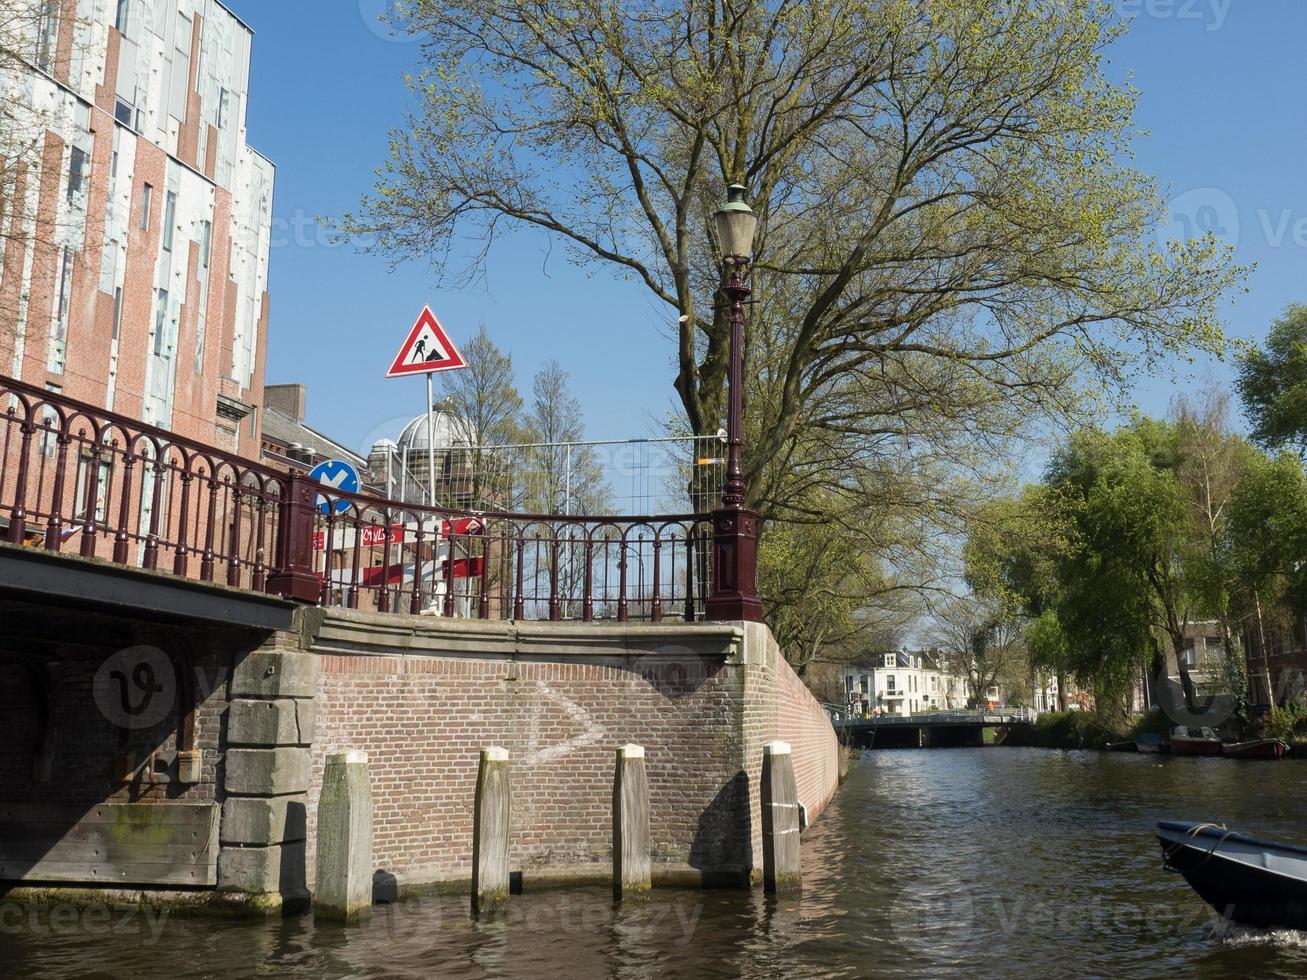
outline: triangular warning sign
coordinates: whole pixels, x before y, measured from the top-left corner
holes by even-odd
[[[386,375],[387,378],[465,368],[467,364],[431,311],[430,307],[426,306],[415,323]]]

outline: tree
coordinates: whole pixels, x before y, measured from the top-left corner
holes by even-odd
[[[32,280],[54,281],[57,241],[65,223],[79,220],[60,211],[38,213],[42,188],[58,187],[68,165],[65,161],[74,133],[69,121],[74,101],[51,78],[65,81],[87,50],[88,22],[77,17],[77,0],[0,0],[0,323],[9,330],[33,289]],[[33,252],[25,290],[21,285],[27,252]]]
[[[1239,587],[1233,599],[1255,632],[1258,655],[1257,671],[1267,702],[1273,706],[1277,700],[1272,687],[1267,659],[1269,628],[1285,626],[1292,617],[1307,611],[1307,572],[1302,557],[1307,551],[1307,477],[1300,459],[1286,452],[1272,459],[1259,453],[1252,456],[1228,506],[1227,537],[1223,547]]]
[[[1238,391],[1252,426],[1251,438],[1260,446],[1271,450],[1290,444],[1301,453],[1307,452],[1307,305],[1293,304],[1273,324],[1263,349],[1254,345],[1246,349],[1240,358],[1237,382]]]
[[[530,410],[523,420],[523,437],[527,442],[542,444],[524,457],[520,478],[525,497],[520,505],[527,512],[545,514],[602,514],[608,511],[609,492],[594,447],[562,444],[582,442],[585,435],[580,404],[568,389],[569,374],[555,361],[549,361],[536,373],[533,384],[533,399]]]
[[[468,448],[465,463],[467,470],[466,486],[459,486],[467,500],[461,505],[480,508],[501,509],[511,503],[503,498],[509,492],[501,453],[486,452],[487,448],[516,442],[521,434],[519,418],[523,400],[516,388],[511,355],[505,353],[489,338],[483,322],[469,343],[462,350],[468,366],[463,370],[445,373],[442,378],[443,408],[451,413],[453,424],[459,428],[459,441]]]
[[[1242,708],[1246,703],[1246,672],[1240,668],[1245,659],[1232,601],[1237,588],[1236,571],[1225,545],[1229,538],[1228,509],[1254,451],[1229,428],[1228,396],[1209,380],[1198,400],[1183,397],[1176,400],[1173,409],[1177,457],[1175,473],[1192,522],[1192,540],[1182,560],[1199,605],[1220,623],[1223,641],[1221,674],[1233,685],[1229,689]]]
[[[728,183],[745,182],[761,220],[752,279],[756,303],[746,342],[746,476],[763,522],[838,523],[875,560],[883,526],[926,528],[925,538],[956,531],[987,485],[997,453],[1043,418],[1073,414],[1084,385],[1124,383],[1132,368],[1189,350],[1220,350],[1217,303],[1243,273],[1212,237],[1157,250],[1154,232],[1162,205],[1154,182],[1128,165],[1135,94],[1106,80],[1102,54],[1124,29],[1104,2],[975,4],[974,0],[691,0],[675,5],[614,5],[596,0],[406,0],[398,6],[401,24],[425,37],[423,69],[410,79],[415,109],[395,133],[375,192],[341,226],[386,255],[430,260],[445,279],[479,275],[497,238],[516,229],[535,229],[566,245],[573,259],[627,277],[647,290],[676,325],[676,392],[691,431],[714,434],[722,423],[728,334],[710,218]],[[467,262],[454,245],[470,236],[482,244]],[[813,502],[832,501],[833,512],[812,513]]]
[[[1196,703],[1196,688],[1183,659],[1187,628],[1200,610],[1200,596],[1184,558],[1193,552],[1193,536],[1183,493],[1175,474],[1179,451],[1174,426],[1140,417],[1133,424],[1110,435],[1094,431],[1077,432],[1051,462],[1047,481],[1075,503],[1076,547],[1060,571],[1063,588],[1058,614],[1072,649],[1089,652],[1098,661],[1094,676],[1114,686],[1133,677],[1131,663],[1152,650],[1154,676],[1160,675],[1162,664],[1153,635],[1166,636],[1190,708]]]
[[[1023,654],[1020,629],[1017,620],[996,605],[974,596],[954,596],[935,609],[934,621],[942,641],[940,645],[948,661],[951,673],[966,679],[968,694],[968,707],[975,708],[986,701],[988,691],[1003,681],[1009,686],[1020,685],[1027,666]]]
[[[1038,484],[1025,487],[1016,498],[996,497],[970,515],[963,553],[965,579],[974,595],[990,604],[1003,617],[1021,623],[1027,659],[1032,673],[1051,672],[1057,679],[1059,710],[1066,711],[1067,680],[1076,670],[1055,610],[1060,593],[1058,576],[1061,563],[1069,556],[1072,528],[1069,509],[1054,490]]]

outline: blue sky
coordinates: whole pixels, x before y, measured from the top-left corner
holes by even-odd
[[[457,343],[484,321],[496,342],[512,353],[524,394],[537,367],[553,356],[570,368],[592,439],[648,435],[673,408],[671,322],[638,287],[575,269],[539,236],[521,235],[495,250],[484,282],[464,289],[439,288],[427,266],[416,262],[391,271],[386,260],[328,242],[313,219],[355,207],[385,157],[388,129],[401,122],[406,104],[402,76],[418,60],[418,44],[392,39],[376,19],[386,0],[225,0],[256,31],[248,123],[251,143],[278,164],[267,379],[308,382],[310,423],[361,449],[381,435],[396,436],[402,420],[421,411],[425,392],[421,379],[383,380],[384,371],[424,302],[430,304]],[[1258,263],[1247,294],[1233,297],[1225,315],[1231,336],[1259,338],[1288,302],[1307,298],[1307,189],[1303,161],[1307,132],[1300,66],[1302,38],[1307,36],[1307,4],[1293,0],[1118,0],[1132,24],[1131,35],[1111,52],[1113,77],[1131,75],[1141,94],[1137,164],[1160,179],[1173,203],[1172,228],[1213,229],[1237,245],[1239,261]],[[1134,393],[1142,410],[1163,414],[1173,394],[1212,372],[1218,381],[1229,380],[1229,365],[1198,364],[1176,377],[1154,377]]]

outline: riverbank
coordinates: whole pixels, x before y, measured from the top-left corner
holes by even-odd
[[[1137,718],[1132,725],[1124,726],[1119,722],[1109,723],[1094,712],[1073,711],[1069,712],[1048,712],[1040,715],[1034,724],[1026,726],[1013,726],[1000,743],[1004,746],[1072,750],[1104,750],[1109,742],[1127,741],[1146,734],[1168,735],[1174,724],[1160,710]],[[1238,733],[1241,737],[1279,737],[1290,745],[1289,758],[1307,759],[1307,716],[1288,709],[1280,709],[1272,720],[1259,726],[1248,726]]]

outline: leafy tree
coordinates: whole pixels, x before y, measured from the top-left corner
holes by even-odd
[[[1054,608],[1059,596],[1059,567],[1069,554],[1071,527],[1068,509],[1052,489],[1038,484],[1025,487],[1017,498],[996,497],[971,514],[963,554],[966,580],[973,593],[993,605],[1004,617],[1024,623],[1023,640],[1031,673],[1051,672],[1057,679],[1059,710],[1066,710],[1067,679],[1076,671]]]
[[[392,257],[429,259],[445,279],[478,275],[498,237],[533,228],[566,245],[574,260],[631,279],[652,294],[676,332],[675,389],[690,430],[711,435],[723,422],[728,335],[710,219],[728,183],[746,183],[761,221],[752,279],[755,303],[746,343],[746,476],[762,519],[811,526],[841,522],[865,562],[890,564],[913,540],[954,532],[993,477],[995,455],[1039,419],[1076,413],[1084,387],[1125,383],[1133,370],[1189,350],[1219,350],[1218,301],[1243,273],[1211,236],[1157,250],[1154,232],[1162,205],[1154,182],[1128,165],[1136,93],[1105,78],[1104,51],[1125,29],[1107,2],[977,4],[974,0],[691,0],[675,5],[615,5],[597,0],[401,0],[398,21],[425,37],[423,68],[409,80],[415,108],[393,137],[375,192],[341,225]],[[482,243],[466,264],[454,245],[469,237]]]
[[[1307,305],[1294,304],[1272,325],[1264,349],[1253,345],[1241,355],[1237,381],[1238,391],[1252,425],[1251,438],[1268,450],[1291,444],[1301,453],[1307,451]]]
[[[1255,631],[1259,655],[1255,670],[1270,704],[1276,703],[1266,658],[1270,630],[1285,627],[1293,617],[1307,611],[1307,573],[1302,556],[1307,553],[1307,477],[1301,459],[1286,453],[1273,458],[1256,453],[1250,460],[1243,477],[1231,497],[1225,553],[1234,569],[1238,588],[1233,600]]]
[[[1075,548],[1059,573],[1064,591],[1057,611],[1071,649],[1088,660],[1097,683],[1111,689],[1133,678],[1133,665],[1152,650],[1154,676],[1162,667],[1154,633],[1168,638],[1188,705],[1194,706],[1196,690],[1184,662],[1185,631],[1199,609],[1200,598],[1183,559],[1192,552],[1193,536],[1180,483],[1175,475],[1179,449],[1174,426],[1142,418],[1110,435],[1091,430],[1075,434],[1050,465],[1048,482],[1074,500]]]

